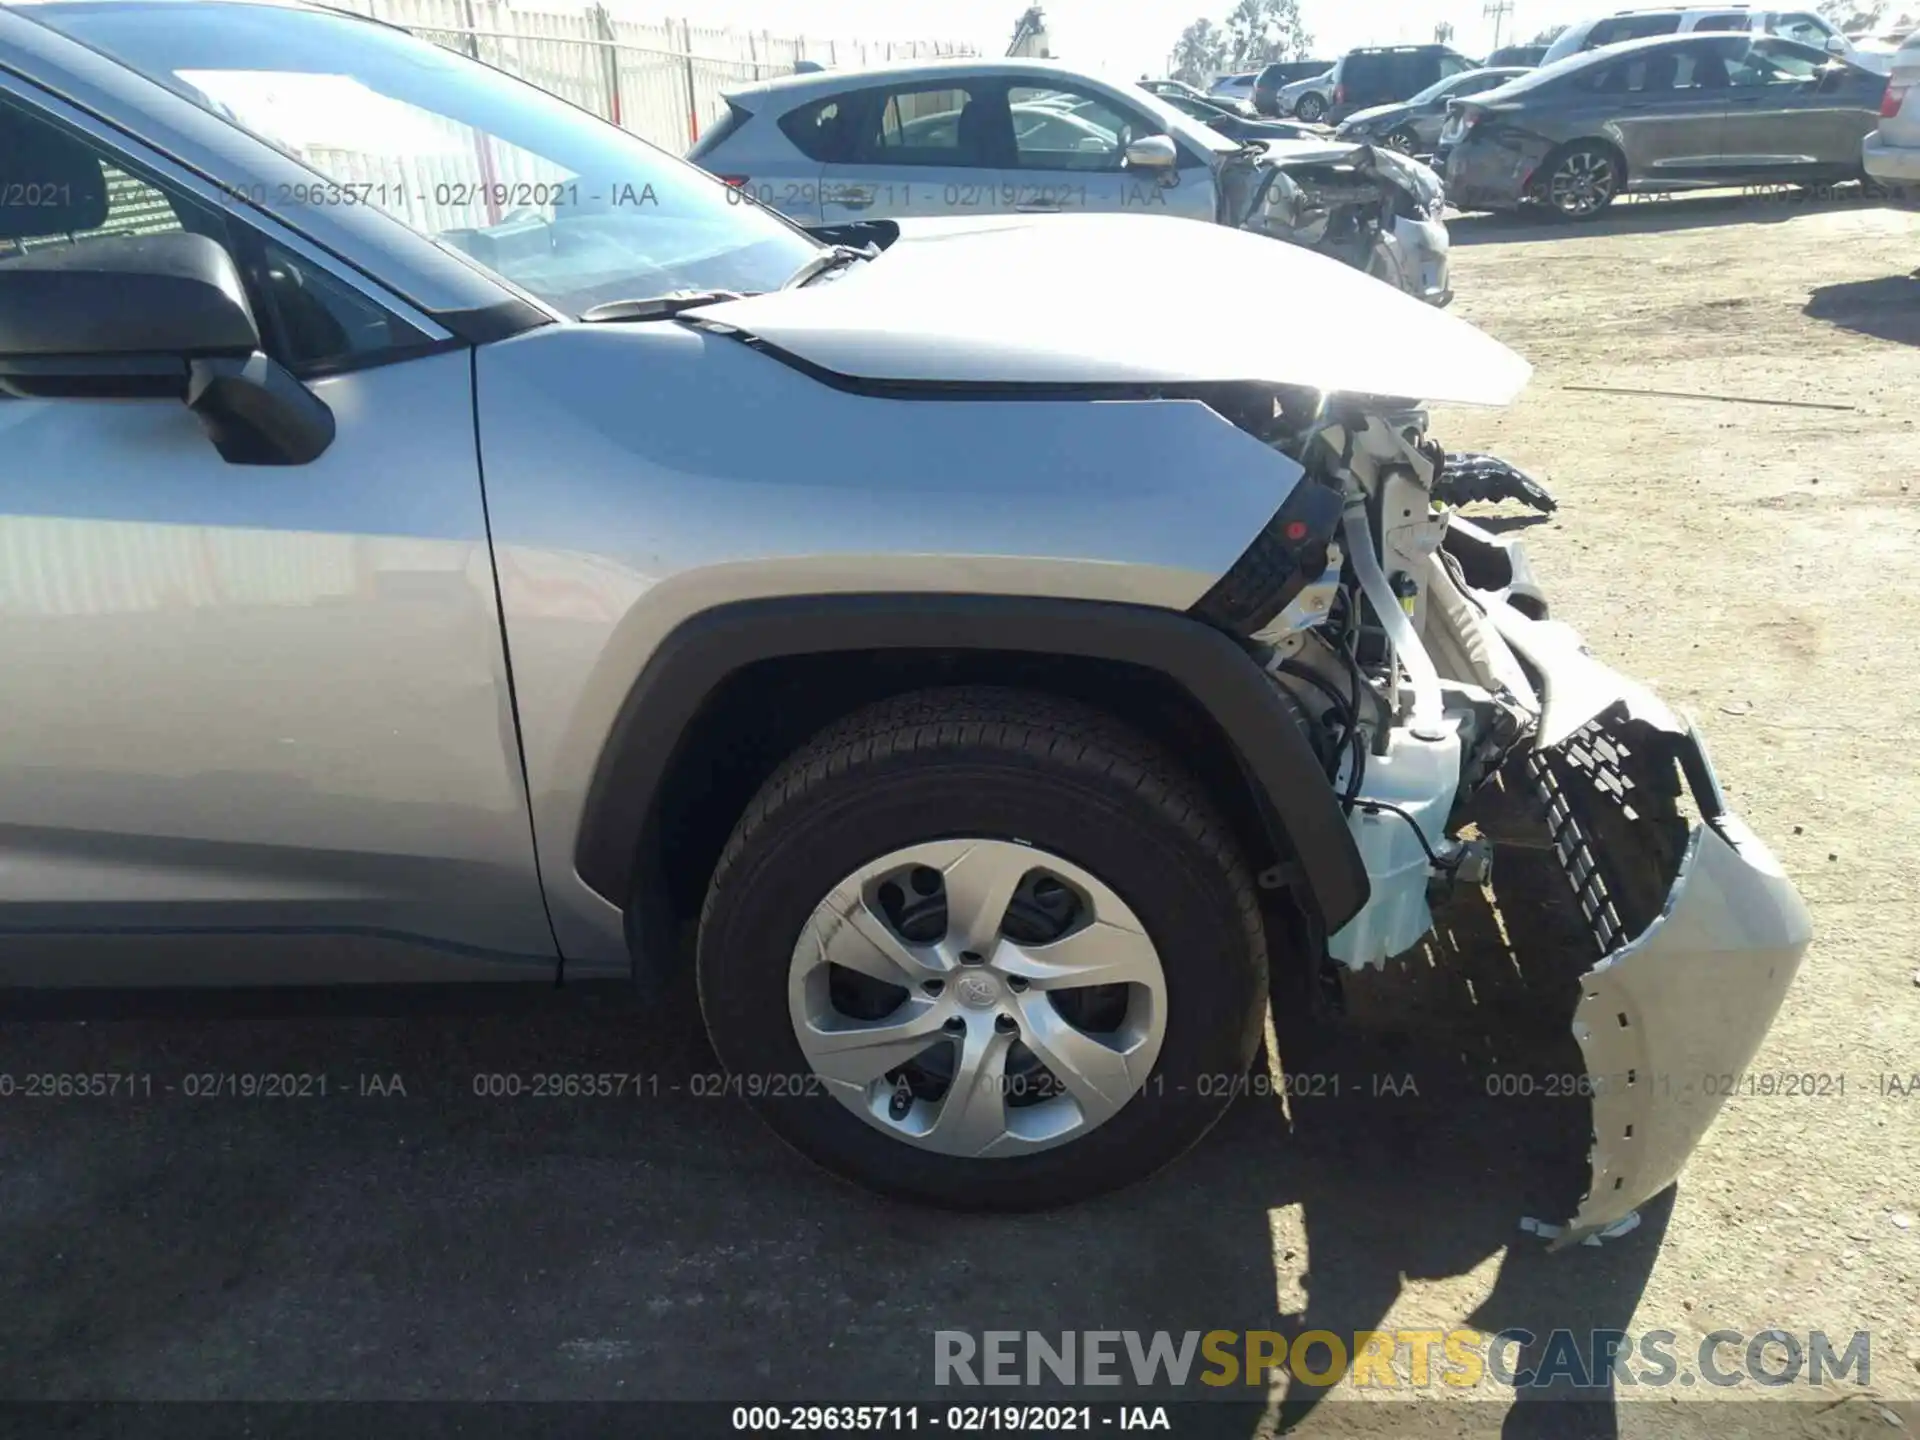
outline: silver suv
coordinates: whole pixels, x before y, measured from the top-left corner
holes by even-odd
[[[1584,51],[1651,37],[1709,31],[1745,31],[1776,36],[1821,50],[1882,75],[1889,73],[1890,58],[1858,46],[1823,16],[1811,9],[1797,11],[1758,9],[1738,4],[1702,7],[1645,7],[1620,10],[1569,25],[1553,40],[1541,62],[1543,67]]]
[[[1533,787],[1593,934],[1574,1024],[1594,1074],[1595,1180],[1573,1232],[1609,1226],[1674,1178],[1722,1093],[1634,1079],[1744,1068],[1807,947],[1807,913],[1764,847],[1729,813],[1689,726],[1555,622],[1519,548],[1460,518],[1480,498],[1550,500],[1497,459],[1446,453],[1411,399],[1500,405],[1526,384],[1528,365],[1476,329],[1319,256],[1218,225],[1093,215],[907,225],[884,252],[829,248],[697,170],[539,91],[391,28],[325,9],[216,0],[56,0],[0,13],[0,433],[0,663],[8,682],[0,809],[0,972],[10,984],[662,977],[692,931],[703,1022],[733,1085],[785,1139],[835,1172],[886,1192],[945,1205],[1018,1208],[1073,1200],[1151,1172],[1198,1139],[1240,1088],[1268,1007],[1419,946],[1449,888],[1485,878],[1488,848],[1463,828],[1484,788]]]

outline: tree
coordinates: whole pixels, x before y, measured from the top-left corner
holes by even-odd
[[[1820,13],[1842,32],[1872,31],[1876,29],[1888,8],[1888,0],[1823,0],[1818,7]]]
[[[1545,27],[1530,40],[1528,44],[1538,46],[1550,46],[1568,27],[1564,24]]]
[[[1209,19],[1202,17],[1191,23],[1182,33],[1173,52],[1172,77],[1203,88],[1216,76],[1226,69],[1230,45],[1229,37]]]
[[[1450,44],[1455,32],[1455,28],[1451,22],[1444,21],[1436,23],[1434,30],[1434,43],[1443,45]]]
[[[1230,44],[1228,67],[1236,71],[1253,69],[1272,61],[1304,58],[1312,48],[1313,38],[1301,18],[1298,0],[1238,0],[1225,22]]]

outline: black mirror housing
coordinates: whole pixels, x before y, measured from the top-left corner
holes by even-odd
[[[101,237],[52,246],[0,263],[0,393],[23,398],[164,398],[185,402],[225,461],[244,465],[308,464],[330,447],[336,423],[329,407],[261,349],[260,334],[239,273],[228,251],[208,237],[178,232],[157,235]]]
[[[259,330],[237,268],[224,248],[206,236],[178,232],[146,236],[105,236],[51,246],[0,262],[0,358],[41,359],[78,355],[95,359],[142,355],[189,359],[218,356],[243,358],[261,348]]]
[[[185,399],[221,456],[230,463],[252,465],[296,465],[310,463],[328,448],[336,434],[333,411],[287,370],[264,354],[256,353],[246,359],[218,358],[200,359],[189,362]]]

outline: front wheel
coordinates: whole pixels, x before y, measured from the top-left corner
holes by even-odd
[[[1597,217],[1611,205],[1625,186],[1623,168],[1614,152],[1605,146],[1588,141],[1570,146],[1556,154],[1542,169],[1542,178],[1536,182],[1536,193],[1552,213],[1563,219],[1582,220]]]
[[[1317,123],[1326,115],[1327,105],[1325,98],[1314,92],[1309,92],[1300,99],[1295,110],[1296,118],[1307,124]]]
[[[698,963],[701,1004],[711,1040],[735,1087],[782,1138],[832,1172],[882,1193],[955,1208],[1028,1209],[1076,1201],[1144,1177],[1187,1149],[1217,1120],[1257,1050],[1266,986],[1266,952],[1254,885],[1222,819],[1167,754],[1096,710],[1026,692],[971,687],[918,693],[872,706],[831,727],[790,759],[749,806],[719,862],[703,913]]]
[[[1401,127],[1388,134],[1383,142],[1387,148],[1410,157],[1414,155],[1419,147],[1418,137],[1411,128]]]

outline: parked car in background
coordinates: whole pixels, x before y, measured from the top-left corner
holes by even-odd
[[[1826,19],[1813,10],[1783,11],[1756,9],[1740,5],[1723,5],[1715,7],[1695,8],[1658,7],[1618,11],[1572,24],[1550,46],[1541,64],[1550,64],[1584,51],[1638,39],[1708,31],[1741,31],[1770,34],[1811,46],[1883,74],[1888,72],[1888,58],[1858,47]]]
[[[1253,88],[1258,72],[1243,72],[1218,77],[1208,89],[1207,94],[1210,98],[1238,100],[1251,104]]]
[[[1429,44],[1357,48],[1341,58],[1332,71],[1332,94],[1324,118],[1335,125],[1359,110],[1409,99],[1442,80],[1481,67],[1449,46]]]
[[[1887,80],[1810,46],[1770,36],[1717,32],[1639,40],[1592,51],[1534,70],[1492,92],[1451,103],[1441,139],[1449,201],[1461,209],[1512,209],[1535,203],[1571,220],[1599,215],[1622,193],[1709,187],[1752,182],[1814,183],[1859,177],[1862,139],[1876,125]]]
[[[1280,90],[1298,81],[1311,79],[1327,72],[1332,64],[1324,60],[1272,62],[1257,73],[1251,99],[1256,113],[1268,117],[1280,116],[1277,97]]]
[[[1155,79],[1143,77],[1138,83],[1141,88],[1164,99],[1182,98],[1207,104],[1219,109],[1251,118],[1254,114],[1250,104],[1223,96],[1210,96],[1193,85],[1174,79]]]
[[[1863,140],[1863,166],[1869,177],[1889,190],[1898,202],[1920,205],[1920,31],[1908,36],[1891,59],[1891,75],[1881,108],[1879,126]]]
[[[1290,83],[1277,91],[1275,105],[1277,114],[1282,117],[1290,116],[1305,123],[1316,124],[1323,121],[1330,106],[1333,90],[1333,66],[1320,74]]]
[[[1158,97],[1166,104],[1195,120],[1236,141],[1247,142],[1275,139],[1325,139],[1329,132],[1324,127],[1310,126],[1293,121],[1253,118],[1210,101],[1183,96],[1162,94]]]
[[[1438,305],[1450,300],[1448,246],[1439,178],[1427,167],[1392,152],[1330,140],[1240,143],[1135,86],[1115,86],[1046,61],[974,59],[876,67],[853,73],[768,80],[727,92],[728,121],[692,148],[688,157],[760,203],[771,205],[805,226],[831,230],[867,222],[965,214],[1083,210],[1175,215],[1242,228],[1326,252]]]
[[[1518,67],[1523,68],[1534,68],[1543,63],[1548,49],[1546,45],[1527,44],[1502,47],[1488,55],[1482,63],[1484,68]]]
[[[1524,67],[1503,67],[1462,72],[1439,81],[1404,102],[1367,108],[1351,115],[1337,127],[1337,138],[1378,142],[1403,153],[1423,157],[1431,156],[1435,151],[1449,101],[1493,90],[1513,79],[1530,72]]]

